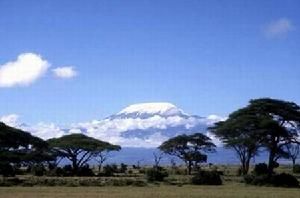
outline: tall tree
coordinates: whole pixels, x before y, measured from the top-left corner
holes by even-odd
[[[281,100],[266,98],[251,100],[247,108],[257,116],[268,118],[264,120],[265,128],[266,128],[261,135],[265,139],[263,140],[264,146],[269,150],[269,155],[268,164],[269,174],[271,174],[276,165],[279,158],[290,158],[289,154],[284,148],[288,145],[294,143],[299,144],[298,137],[299,136],[298,131],[300,127],[300,107],[295,103]]]
[[[207,161],[207,156],[204,152],[214,152],[216,146],[212,142],[210,138],[200,133],[194,133],[196,134],[188,135],[180,135],[170,139],[162,143],[159,147],[160,150],[165,153],[171,155],[175,156],[179,158],[184,161],[187,167],[187,173],[190,175],[193,167],[197,167],[199,163],[202,163]]]
[[[262,130],[261,121],[260,119],[253,115],[248,115],[244,109],[241,109],[229,115],[229,118],[225,121],[218,122],[213,126],[208,129],[219,138],[223,142],[225,147],[233,149],[236,153],[240,161],[241,165],[241,173],[244,175],[248,173],[251,158],[257,155],[262,141],[262,137],[260,137],[257,133],[258,130]]]
[[[246,174],[249,161],[257,152],[259,147],[263,147],[267,149],[269,153],[269,157],[268,168],[269,174],[272,174],[279,158],[289,158],[289,153],[284,148],[288,145],[294,143],[298,143],[298,131],[300,124],[300,108],[296,103],[267,98],[259,99],[251,100],[248,106],[234,112],[229,117],[229,119],[224,122],[217,123],[211,130],[219,137],[220,137],[227,146],[234,148],[240,157],[242,165],[245,166],[244,171]]]
[[[97,152],[109,149],[111,148],[111,144],[108,143],[91,137],[89,137],[83,134],[69,134],[71,135],[66,135],[59,138],[57,138],[49,139],[48,142],[52,149],[56,150],[59,154],[62,157],[66,158],[71,161],[74,173],[75,174],[77,174],[79,168],[85,165]]]

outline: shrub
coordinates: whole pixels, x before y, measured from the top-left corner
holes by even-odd
[[[31,167],[31,172],[36,176],[43,176],[46,171],[45,167],[43,166],[45,165],[39,164],[35,165]]]
[[[65,165],[62,169],[62,176],[68,177],[69,176],[73,176],[73,169],[71,165]]]
[[[142,187],[147,186],[147,183],[145,181],[141,180],[136,180],[131,184],[134,186],[138,187]]]
[[[121,173],[125,173],[127,170],[127,165],[123,163],[121,163],[119,172]]]
[[[267,164],[263,163],[258,163],[260,164],[256,164],[254,168],[253,173],[256,175],[264,175],[268,174],[268,168]]]
[[[94,174],[91,168],[89,168],[89,165],[84,165],[84,166],[79,168],[77,174],[77,176],[94,176]]]
[[[300,164],[297,164],[293,166],[293,173],[300,173]]]
[[[169,176],[168,175],[167,171],[161,167],[153,167],[155,168],[151,168],[146,171],[146,174],[147,180],[151,182],[156,181],[163,181],[165,177]]]
[[[201,171],[196,174],[196,175],[192,177],[191,182],[192,184],[199,185],[222,185],[222,181],[219,173],[215,171]]]
[[[0,161],[0,175],[4,175],[2,176],[7,177],[11,176],[11,177],[15,176],[16,172],[15,169],[11,164],[7,163],[1,163]]]
[[[103,176],[107,176],[107,177],[115,175],[113,174],[118,172],[118,168],[116,164],[111,164],[113,165],[105,165],[103,168],[103,172],[98,175]]]
[[[297,179],[297,178],[290,174],[282,173],[281,174],[275,175],[271,177],[271,182],[274,186],[287,187],[299,187],[299,183]]]
[[[284,173],[280,173],[282,174],[276,174],[271,176],[265,175],[248,175],[244,176],[244,179],[245,183],[253,185],[257,185],[261,186],[264,185],[268,186],[285,187],[298,187],[299,185],[299,183],[297,179],[292,175]]]

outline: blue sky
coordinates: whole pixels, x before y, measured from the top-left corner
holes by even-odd
[[[161,1],[129,0],[101,0],[79,1],[58,0],[32,1],[0,0],[0,67],[6,66],[8,62],[14,62],[20,54],[29,53],[37,54],[50,64],[41,76],[25,86],[20,84],[0,88],[0,116],[14,113],[20,115],[25,122],[33,123],[42,121],[62,124],[94,119],[100,119],[114,113],[131,104],[143,102],[170,102],[178,106],[188,113],[206,116],[212,114],[225,115],[245,105],[251,98],[270,97],[293,101],[300,104],[300,32],[300,2],[296,0],[251,1],[225,0],[190,1],[168,0]],[[68,78],[55,75],[52,69],[70,66],[77,74]]]

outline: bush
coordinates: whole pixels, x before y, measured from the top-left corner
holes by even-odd
[[[119,172],[121,173],[125,173],[127,170],[127,165],[123,163],[121,163]]]
[[[15,178],[7,178],[0,181],[0,186],[8,186],[6,187],[10,186],[13,186],[21,184],[23,181],[18,178],[14,177]]]
[[[46,171],[45,167],[43,166],[45,165],[40,164],[36,164],[38,165],[35,165],[31,167],[31,173],[32,171],[33,175],[38,176],[43,176]]]
[[[151,168],[146,171],[146,174],[147,180],[151,182],[156,181],[163,181],[165,177],[169,176],[168,175],[167,171],[161,167],[153,167],[155,168]]]
[[[73,176],[73,169],[71,165],[65,165],[62,169],[62,176],[68,177],[69,176]],[[57,170],[58,172],[58,169]]]
[[[263,163],[258,163],[260,164],[256,164],[254,168],[253,173],[256,175],[264,175],[268,174],[268,168],[267,164]]]
[[[280,173],[282,174],[277,174],[270,176],[266,175],[268,174],[262,175],[248,175],[244,176],[244,179],[245,183],[253,185],[257,185],[261,186],[263,185],[267,186],[286,187],[298,187],[299,185],[299,183],[297,179],[292,175],[284,173]]]
[[[199,185],[222,185],[222,181],[219,173],[215,171],[201,171],[196,174],[196,175],[192,177],[191,182],[192,184]]]
[[[297,164],[293,166],[293,173],[300,173],[300,164]]]
[[[299,183],[297,179],[297,178],[290,174],[282,173],[281,174],[275,175],[271,177],[271,182],[274,186],[285,187],[299,187]]]
[[[15,176],[16,172],[14,167],[11,164],[7,163],[1,163],[0,161],[0,175],[3,175],[5,177],[10,177],[8,176],[12,177]]]
[[[77,172],[77,176],[94,176],[94,174],[91,168],[89,168],[89,165],[85,165],[85,166],[79,168]]]
[[[244,180],[246,184],[256,185],[260,186],[265,185],[271,185],[270,181],[270,177],[269,176],[265,174],[266,175],[255,175],[251,174],[253,175],[246,175],[244,176]]]
[[[113,165],[105,165],[103,168],[103,172],[98,175],[101,176],[108,176],[106,177],[112,176],[115,174],[113,173],[118,173],[118,168],[116,164],[111,164]]]

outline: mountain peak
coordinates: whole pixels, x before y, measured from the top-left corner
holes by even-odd
[[[167,116],[180,114],[184,114],[183,111],[174,105],[170,103],[164,102],[157,102],[155,103],[140,103],[131,105],[125,108],[121,111],[118,114],[118,115],[123,114],[140,114],[138,115],[147,114],[157,114]]]

